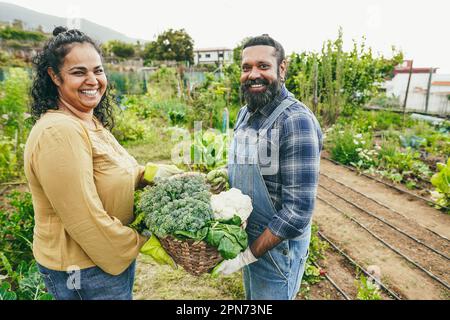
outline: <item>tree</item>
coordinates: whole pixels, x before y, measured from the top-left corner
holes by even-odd
[[[161,61],[168,60],[180,62],[185,61],[192,63],[194,62],[193,55],[194,42],[190,35],[183,29],[177,30],[169,29],[158,36],[156,40],[149,43],[145,46],[144,53],[144,58],[147,63],[151,61]]]
[[[351,51],[343,51],[343,31],[339,29],[338,39],[324,42],[321,53],[309,52],[304,52],[300,54],[294,53],[290,56],[286,86],[291,92],[309,106],[314,106],[314,112],[327,124],[333,124],[341,113],[352,113],[355,109],[363,106],[378,93],[381,83],[392,74],[395,66],[403,60],[403,53],[393,48],[392,53],[392,58],[387,58],[383,55],[375,56],[370,48],[366,47],[364,37],[359,45],[355,40]]]
[[[12,27],[19,30],[23,30],[24,29],[23,26],[23,21],[18,19],[14,19],[12,23]]]
[[[129,44],[118,40],[112,40],[107,42],[102,45],[102,49],[104,50],[105,54],[110,56],[113,55],[121,59],[127,59],[133,57],[135,54],[135,47],[133,44]]]

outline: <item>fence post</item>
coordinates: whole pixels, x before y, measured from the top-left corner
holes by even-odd
[[[425,113],[429,112],[428,111],[429,101],[431,86],[432,77],[433,71],[433,67],[431,67],[430,70],[428,82],[427,91],[426,100],[425,109]]]
[[[405,95],[403,106],[403,128],[405,123],[406,106],[409,90],[412,73],[413,67],[413,60],[411,60],[411,63],[409,73],[408,81],[406,90]]]

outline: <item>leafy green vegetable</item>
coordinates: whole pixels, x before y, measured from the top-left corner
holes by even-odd
[[[0,300],[17,300],[17,295],[15,292],[11,291],[11,286],[10,284],[6,282],[2,282],[1,284],[0,282]]]
[[[218,222],[213,222],[209,228],[205,241],[212,246],[216,247],[221,255],[225,259],[232,259],[236,257],[239,253],[247,248],[248,244],[248,240],[246,232],[238,225],[226,224]]]
[[[182,231],[175,231],[174,234],[177,238],[182,240],[185,239],[192,239],[198,241],[204,240],[206,236],[207,236],[209,228],[208,227],[204,227],[196,232]]]
[[[433,197],[438,204],[446,207],[450,207],[450,159],[448,159],[447,164],[439,163],[437,165],[439,172],[433,175],[431,179],[431,183],[435,186],[436,190],[432,193]]]
[[[221,223],[232,225],[241,226],[242,222],[242,220],[238,215],[234,215],[232,218],[228,219],[218,219],[214,220],[217,221]]]

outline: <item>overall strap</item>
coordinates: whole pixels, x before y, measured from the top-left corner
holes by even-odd
[[[243,110],[238,118],[234,127],[235,131],[248,117],[249,113],[246,105],[240,110]]]
[[[284,111],[289,107],[297,102],[294,98],[293,100],[292,97],[288,96],[287,98],[283,100],[280,104],[271,114],[266,120],[261,127],[260,130],[262,130],[270,128],[273,124]]]

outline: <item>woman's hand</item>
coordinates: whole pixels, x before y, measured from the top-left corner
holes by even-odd
[[[143,186],[153,184],[156,180],[164,178],[168,178],[176,174],[184,173],[174,165],[162,164],[156,164],[150,162],[146,164],[144,173],[143,174],[140,185]]]

